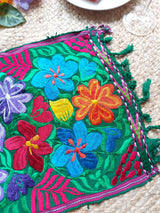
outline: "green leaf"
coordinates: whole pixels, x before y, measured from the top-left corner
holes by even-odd
[[[122,155],[127,149],[132,142],[133,142],[133,138],[130,137],[130,138],[124,141],[123,144],[117,152],[112,152],[112,154]]]
[[[101,176],[101,170],[96,171],[96,175],[95,173],[97,179],[98,178]]]
[[[115,157],[112,155],[108,155],[107,159],[105,161],[104,165],[104,169],[105,173],[110,172],[115,168],[116,160],[115,162]]]
[[[15,8],[9,4],[5,3],[0,3],[0,25],[8,27],[11,27],[19,25],[21,23],[27,22],[26,21],[20,12]]]
[[[100,185],[99,181],[97,181],[95,185],[95,188],[98,189]]]
[[[66,61],[71,60],[78,62],[80,61],[80,58],[76,57],[77,56],[68,55],[65,59]]]
[[[95,180],[95,178],[93,174],[90,174],[89,177],[90,179]]]
[[[108,189],[112,188],[112,186],[109,179],[107,175],[104,175],[103,177],[105,184],[105,185],[107,188]]]
[[[45,46],[47,47],[42,47],[38,49],[37,48],[38,55],[45,56],[53,56],[56,52],[55,48],[52,46]]]
[[[18,212],[19,210],[18,206],[18,202],[14,202],[14,205],[12,207],[12,212]]]
[[[87,181],[85,177],[81,177],[77,180],[80,180],[82,183],[77,182],[76,180],[72,179],[72,183],[76,186],[77,189],[83,192],[88,193],[97,193],[98,191],[98,190],[93,188],[93,186],[90,186]]]
[[[7,149],[3,148],[4,151],[6,155],[7,160],[7,164],[10,169],[12,165],[12,160],[11,155],[9,151]]]
[[[0,73],[0,79],[4,77],[5,75],[6,77],[6,73],[2,73],[4,72]]]
[[[102,167],[103,167],[104,160],[104,156],[101,156],[100,154],[98,161],[97,169],[98,169]]]
[[[37,69],[31,69],[31,70],[27,76],[27,77],[24,78],[25,83],[26,82],[30,81],[33,77],[39,70]]]
[[[21,199],[21,204],[22,208],[25,213],[30,213],[29,207],[28,207],[27,203],[26,196],[23,196]]]
[[[1,209],[7,206],[8,202],[7,198],[5,196],[4,198],[0,203],[0,209]]]
[[[2,165],[6,167],[7,166],[5,157],[4,157],[2,153],[0,153],[0,165]]]

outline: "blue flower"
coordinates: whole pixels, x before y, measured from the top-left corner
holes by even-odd
[[[32,180],[28,174],[14,174],[7,188],[7,196],[10,201],[14,201],[18,200],[20,196],[19,193],[19,191],[22,195],[26,195],[28,191],[28,188],[33,188],[35,185],[34,181]]]
[[[87,80],[93,78],[96,72],[97,68],[97,64],[94,62],[93,61],[89,62],[88,59],[84,58],[83,57],[80,61],[79,65],[81,80],[84,80],[82,81]]]
[[[8,76],[4,78],[3,82],[0,81],[0,115],[2,115],[3,121],[4,123],[8,124],[12,121],[13,115],[13,113],[18,114],[25,113],[26,111],[26,106],[23,104],[29,102],[32,98],[33,97],[32,94],[28,93],[24,93],[25,87],[25,83],[21,81],[15,82],[14,78],[10,76]]]
[[[116,128],[107,128],[103,130],[106,132],[107,136],[106,146],[106,150],[107,152],[111,152],[115,149],[116,143],[116,141],[114,140],[121,138],[122,135],[120,130]]]
[[[39,88],[44,88],[44,91],[48,99],[53,100],[57,98],[59,94],[59,89],[66,91],[73,91],[74,89],[74,85],[72,80],[67,78],[69,78],[76,73],[78,69],[78,65],[76,62],[69,60],[65,63],[64,57],[58,54],[54,56],[53,55],[52,60],[51,60],[44,58],[40,58],[38,61],[38,67],[42,70],[37,73],[36,73],[31,82],[32,85]]]
[[[90,152],[91,151],[96,150],[97,148],[100,144],[102,140],[102,136],[100,133],[94,132],[90,132],[87,136],[87,129],[83,121],[77,121],[73,126],[73,131],[69,129],[61,128],[57,129],[57,134],[59,139],[64,145],[61,146],[57,149],[52,157],[51,161],[54,165],[58,167],[62,167],[66,165],[67,170],[70,176],[75,177],[80,176],[83,171],[83,167],[87,168],[88,169],[95,169],[97,165],[98,161],[96,155]]]
[[[0,184],[5,182],[8,177],[8,172],[4,170],[0,170]],[[4,191],[2,187],[0,185],[0,202],[4,197]]]

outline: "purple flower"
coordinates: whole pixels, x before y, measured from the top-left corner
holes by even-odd
[[[32,94],[28,93],[24,93],[25,85],[25,83],[21,81],[18,81],[16,84],[14,78],[10,76],[8,76],[4,78],[3,82],[0,82],[0,115],[2,115],[3,121],[4,123],[8,124],[12,121],[13,115],[13,113],[18,114],[25,113],[26,111],[26,106],[22,103],[26,103],[29,102],[32,98],[33,97]]]
[[[7,196],[10,201],[14,201],[18,200],[20,196],[19,191],[22,195],[26,195],[28,192],[28,188],[33,188],[35,186],[35,182],[32,180],[28,174],[14,174],[7,188]]]
[[[5,182],[8,176],[8,172],[4,170],[0,170],[0,184]],[[0,185],[0,202],[4,197],[4,191],[2,187]]]
[[[25,10],[28,10],[29,8],[29,4],[33,2],[33,0],[14,0],[14,2]]]
[[[3,152],[3,144],[6,134],[5,128],[3,127],[1,123],[0,124],[0,151]]]
[[[0,124],[0,152],[3,152],[3,143],[6,136],[6,131],[4,127],[3,127],[1,123]]]

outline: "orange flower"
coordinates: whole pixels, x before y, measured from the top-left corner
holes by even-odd
[[[91,124],[95,125],[99,125],[101,123],[101,119],[108,123],[112,123],[114,119],[114,115],[111,109],[115,109],[119,107],[118,106],[122,105],[122,101],[118,95],[111,94],[114,92],[114,86],[111,84],[107,84],[101,87],[97,79],[93,79],[89,81],[89,88],[83,85],[79,85],[77,88],[79,95],[72,98],[72,102],[75,107],[79,108],[76,112],[75,116],[76,120],[81,120],[88,114]]]

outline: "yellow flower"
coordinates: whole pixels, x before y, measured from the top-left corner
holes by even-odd
[[[51,108],[55,115],[58,120],[62,121],[66,121],[70,118],[73,113],[73,107],[68,99],[64,98],[56,101],[49,101]]]
[[[12,4],[13,0],[0,0],[0,3],[5,3]]]

